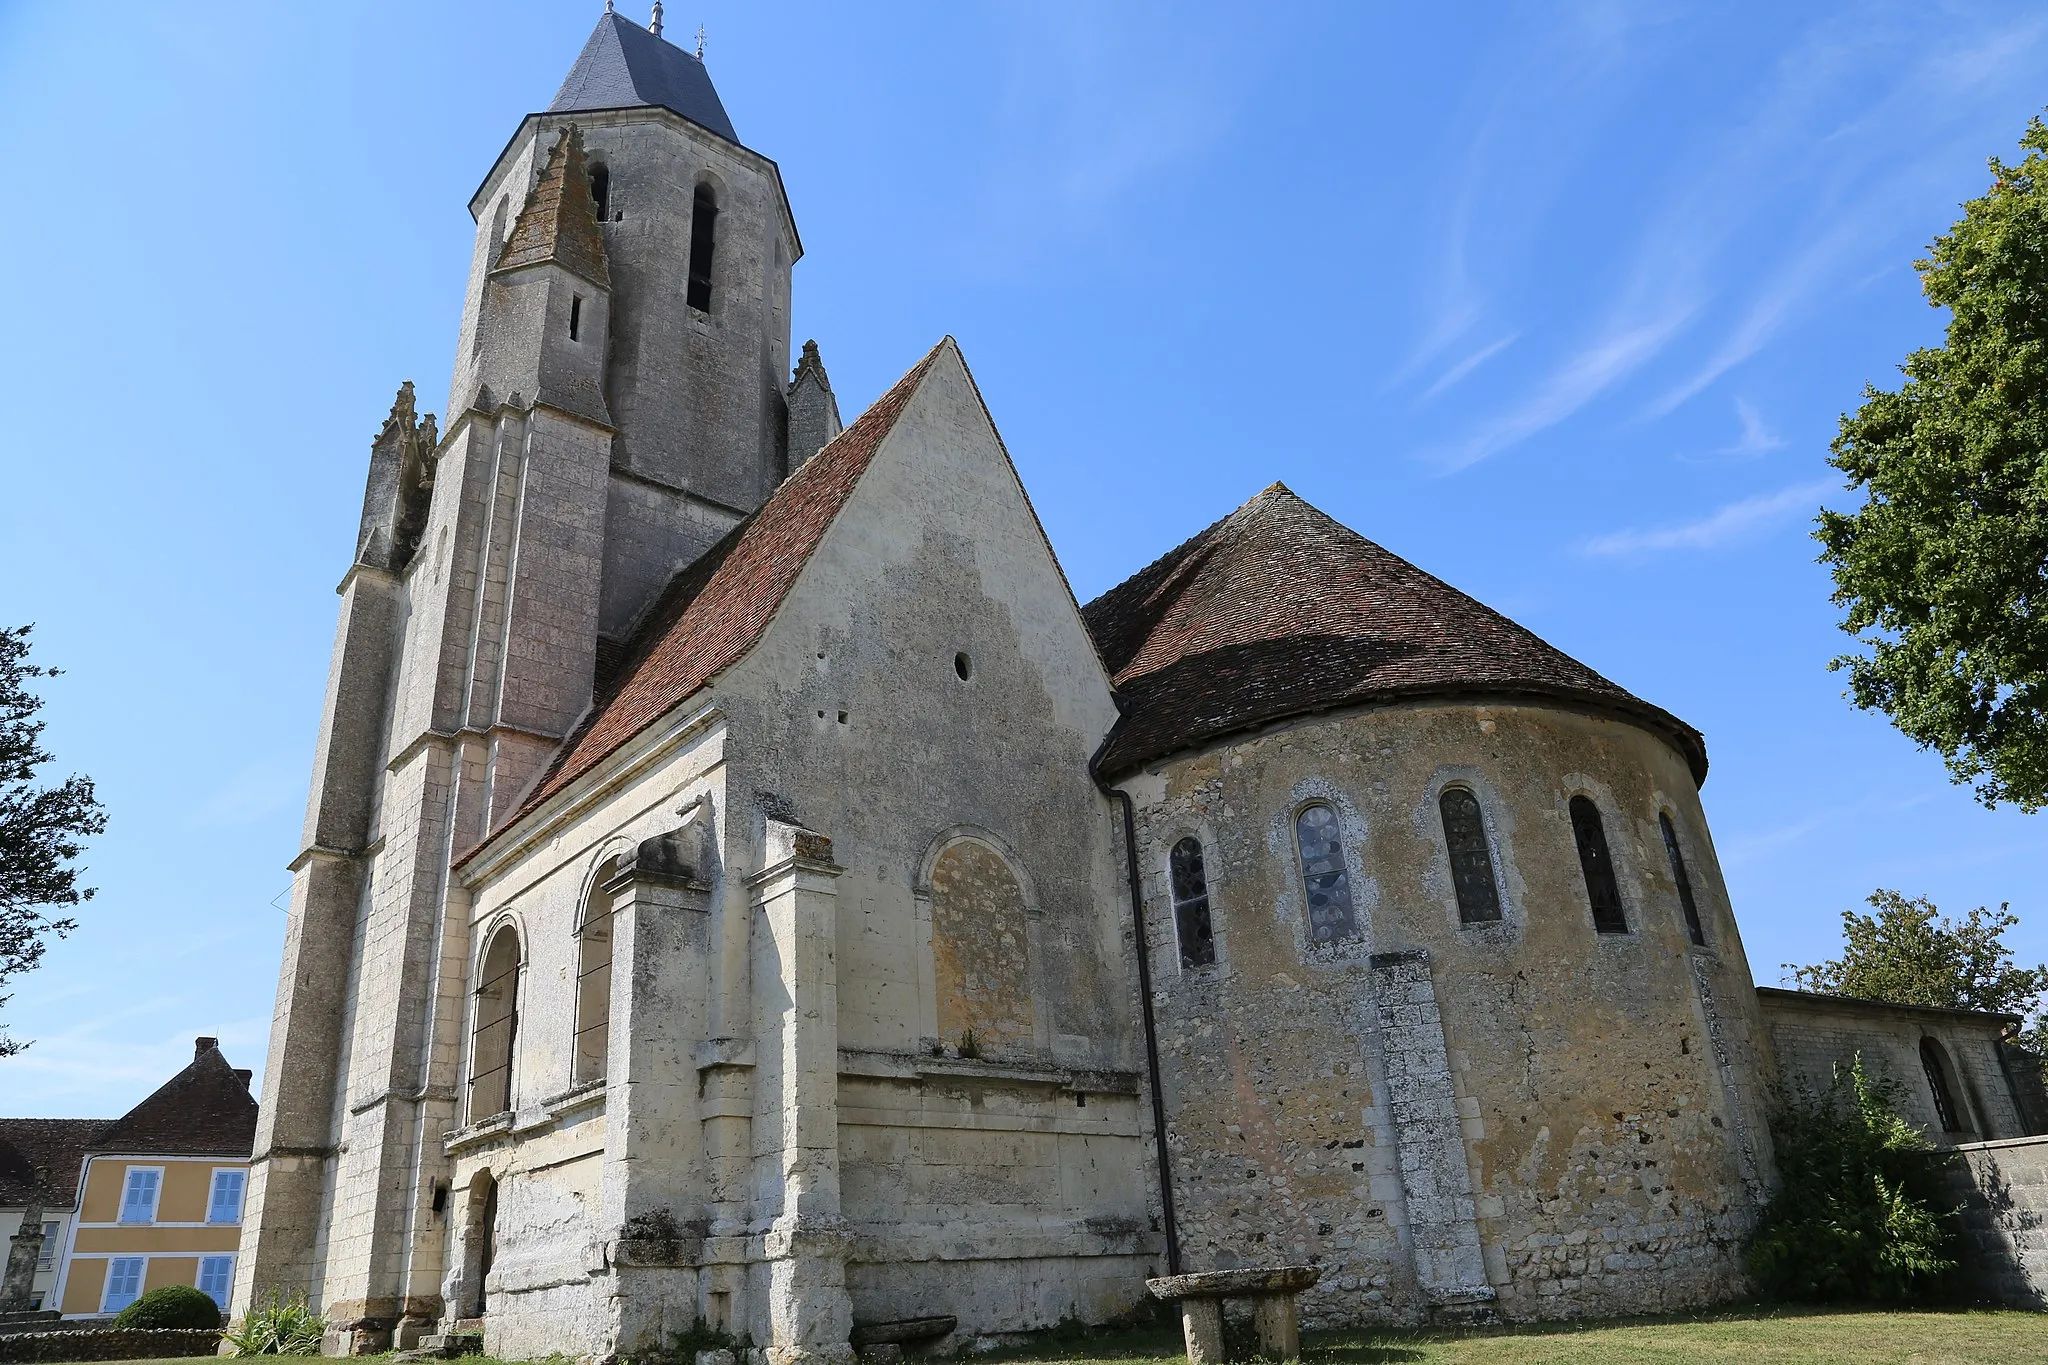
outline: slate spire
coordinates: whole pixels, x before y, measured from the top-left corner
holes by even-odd
[[[651,32],[608,10],[598,23],[547,111],[557,113],[645,107],[663,107],[731,142],[740,141],[700,58],[660,37],[659,19]]]
[[[495,266],[494,273],[549,260],[607,290],[610,285],[606,253],[592,194],[580,130],[572,124],[558,137]]]

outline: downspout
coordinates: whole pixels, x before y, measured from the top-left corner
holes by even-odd
[[[1155,1160],[1161,1197],[1168,1275],[1181,1274],[1181,1259],[1175,1209],[1153,1001],[1148,942],[1136,846],[1133,804],[1127,793],[1106,783],[1092,761],[1089,773],[1101,791],[1121,803],[1128,888],[1135,943],[1149,1089],[1154,1126]]]

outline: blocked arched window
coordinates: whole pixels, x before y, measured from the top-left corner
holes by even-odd
[[[1021,879],[1001,852],[978,839],[964,838],[948,844],[935,859],[930,873],[932,942],[937,1025],[941,1044],[957,1048],[963,1056],[990,1055],[1033,1046],[1036,1034],[1035,1006],[1031,980],[1029,911]]]
[[[572,1082],[579,1084],[600,1079],[607,1075],[608,1029],[611,1001],[613,901],[604,887],[616,864],[610,859],[599,870],[584,907],[578,929],[578,960]]]
[[[1945,1049],[1932,1036],[1923,1036],[1919,1049],[1922,1063],[1931,1091],[1939,1123],[1944,1133],[1952,1134],[1970,1131],[1967,1118],[1958,1101],[1954,1079],[1954,1073]]]
[[[1337,814],[1330,805],[1318,802],[1304,807],[1296,817],[1297,844],[1307,904],[1310,941],[1319,945],[1357,936],[1358,928]]]
[[[687,303],[690,308],[708,312],[711,307],[716,221],[718,210],[714,193],[709,185],[699,184],[696,189],[693,201],[691,236],[688,261]]]
[[[1705,946],[1706,942],[1703,926],[1673,823],[1668,813],[1660,812],[1659,822],[1671,870],[1677,889],[1691,942],[1697,946]]]
[[[519,935],[511,925],[502,926],[493,936],[484,957],[475,994],[469,1108],[471,1123],[508,1110],[511,1102],[511,1078],[517,1022],[517,994],[520,959]]]
[[[1181,964],[1184,969],[1214,965],[1216,957],[1208,889],[1201,842],[1195,836],[1188,836],[1174,844],[1169,856],[1169,873]]]
[[[1628,926],[1601,815],[1595,803],[1584,794],[1571,797],[1569,812],[1596,930],[1601,933],[1628,933]]]
[[[1480,804],[1473,792],[1460,786],[1445,787],[1438,800],[1461,924],[1495,923],[1501,919],[1500,899]]]

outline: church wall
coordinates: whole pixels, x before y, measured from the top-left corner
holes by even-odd
[[[1494,1310],[1511,1319],[1652,1311],[1710,1302],[1739,1291],[1738,1248],[1769,1160],[1755,1086],[1760,1033],[1745,960],[1692,780],[1683,761],[1659,740],[1629,725],[1542,706],[1418,703],[1284,725],[1165,764],[1121,783],[1136,799],[1180,1233],[1189,1269],[1315,1260],[1326,1273],[1304,1300],[1305,1320],[1322,1325]],[[1359,933],[1318,945],[1306,926],[1293,820],[1312,801],[1335,809]],[[1447,782],[1465,786],[1479,798],[1503,913],[1500,923],[1462,927],[1437,802]],[[1202,840],[1216,946],[1215,966],[1183,969],[1168,886],[1168,850],[1188,834]],[[1630,932],[1596,935],[1566,804],[1582,792],[1600,805]],[[1657,820],[1660,807],[1674,817],[1709,947],[1691,948]]]
[[[806,568],[761,645],[716,688],[733,726],[732,789],[753,794],[763,818],[790,819],[832,838],[835,863],[840,1195],[851,1238],[847,1276],[855,1322],[953,1313],[963,1334],[1048,1326],[1070,1315],[1100,1321],[1142,1298],[1142,1276],[1157,1263],[1135,1012],[1121,929],[1126,917],[1107,804],[1087,778],[1087,760],[1114,716],[1107,689],[1074,607],[962,366],[942,354]],[[991,1014],[956,997],[970,977],[1003,999]],[[977,938],[975,909],[1002,926]]]
[[[1924,1009],[1763,988],[1757,993],[1778,1063],[1789,1083],[1812,1094],[1825,1090],[1836,1066],[1847,1069],[1859,1054],[1869,1077],[1895,1081],[1898,1112],[1936,1142],[1993,1141],[2030,1135],[2001,1058],[2003,1022],[1999,1016]],[[1964,1132],[1944,1132],[1921,1055],[1922,1038],[1936,1039],[1954,1072],[1949,1078],[1954,1099],[1963,1107]]]
[[[474,1317],[483,1280],[485,1350],[507,1358],[603,1354],[621,1344],[620,1277],[642,1274],[636,1266],[621,1270],[620,1225],[633,1213],[619,1187],[626,1177],[625,1086],[638,1081],[631,1123],[674,1132],[678,1145],[703,1150],[694,1106],[673,1101],[675,1091],[695,1094],[694,1037],[681,1052],[662,1055],[659,1075],[626,1066],[632,1037],[614,1010],[604,1079],[578,1084],[573,1073],[580,921],[590,897],[605,897],[599,865],[686,824],[685,810],[716,825],[724,804],[725,731],[715,723],[677,743],[524,848],[494,856],[473,872],[467,993],[473,999],[479,962],[501,924],[519,931],[522,953],[510,1112],[493,1116],[472,1112],[466,1081],[474,1068],[474,1013],[465,1019],[460,1124],[446,1139],[452,1183],[443,1228],[449,1317]],[[623,1349],[649,1349],[690,1328],[700,1311],[693,1271],[680,1301],[656,1305],[649,1339],[623,1342]],[[707,1191],[700,1182],[665,1185],[660,1194],[664,1211],[701,1239]],[[470,1207],[492,1181],[497,1184],[496,1260],[488,1277],[478,1275],[480,1218]],[[613,958],[613,1000],[644,989],[629,961]],[[689,972],[691,964],[680,955],[658,956],[654,972]],[[710,993],[708,980],[676,983],[698,1000]],[[674,716],[649,734],[652,743],[681,723]],[[717,879],[717,864],[708,862],[702,874]],[[670,919],[695,919],[693,912],[677,911]],[[640,1097],[659,1094],[651,1109]]]

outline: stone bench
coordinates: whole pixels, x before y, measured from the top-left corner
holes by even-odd
[[[1223,1300],[1230,1298],[1253,1299],[1260,1356],[1278,1361],[1300,1358],[1298,1295],[1318,1281],[1322,1270],[1314,1266],[1285,1266],[1201,1272],[1146,1280],[1147,1289],[1159,1300],[1180,1304],[1188,1359],[1192,1365],[1224,1365],[1226,1354],[1223,1333]]]

